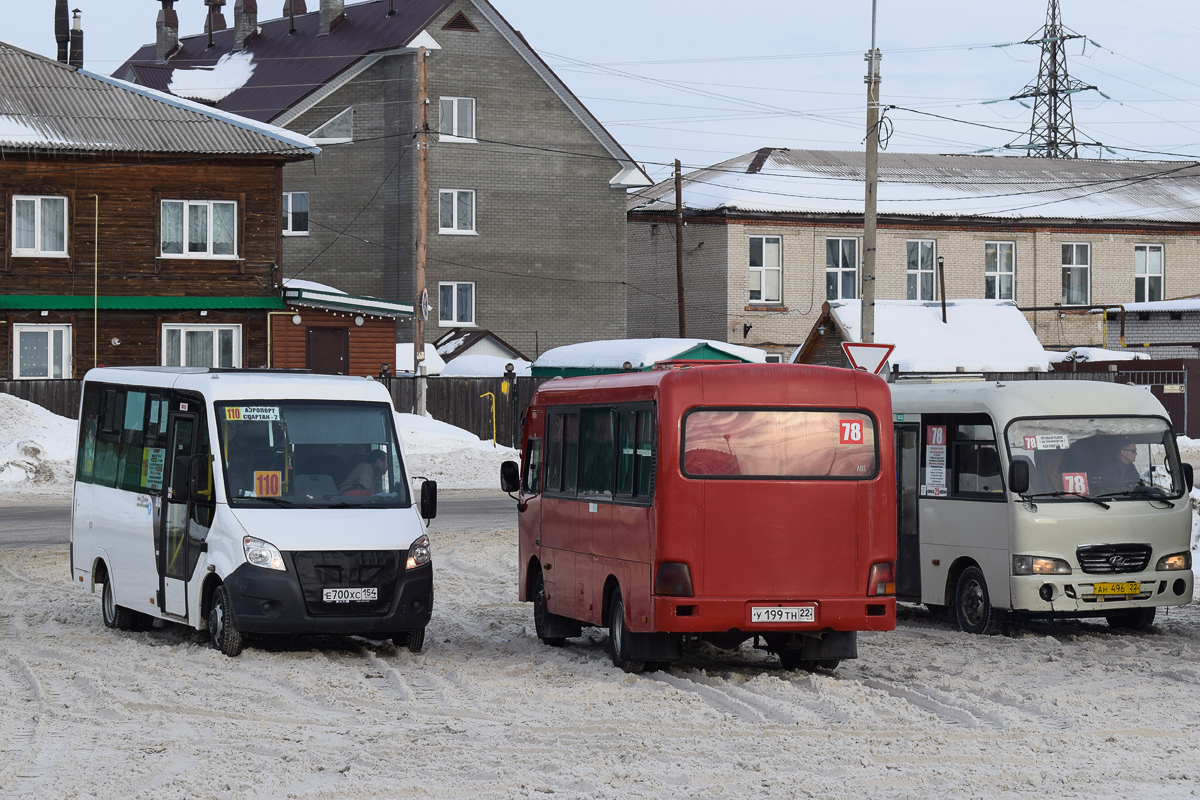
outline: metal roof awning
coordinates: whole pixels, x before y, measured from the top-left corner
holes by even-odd
[[[284,310],[285,306],[280,298],[272,296],[123,296],[61,295],[0,295],[0,310],[87,310],[96,307],[103,310],[190,310],[245,309]]]
[[[291,305],[309,306],[337,311],[344,311],[372,315],[396,317],[413,315],[414,311],[412,304],[403,304],[366,296],[360,296],[310,289],[289,289],[284,290],[284,300]]]

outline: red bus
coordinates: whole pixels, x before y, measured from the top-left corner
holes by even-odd
[[[536,634],[547,645],[560,646],[587,626],[607,626],[612,663],[630,672],[663,667],[683,657],[684,647],[698,640],[734,650],[753,637],[755,646],[778,654],[784,668],[835,668],[841,659],[857,657],[857,631],[895,629],[894,584],[896,497],[889,388],[883,380],[863,372],[810,365],[708,365],[549,381],[539,388],[525,416],[522,470],[511,460],[502,466],[502,489],[518,493],[520,600],[533,603]]]

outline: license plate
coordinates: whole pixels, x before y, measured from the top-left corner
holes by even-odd
[[[327,588],[323,590],[323,601],[329,603],[341,603],[374,601],[378,599],[378,589],[373,587],[364,588]]]
[[[752,607],[751,623],[798,623],[815,621],[815,605],[800,606]]]
[[[1141,593],[1141,586],[1140,582],[1134,581],[1128,582],[1095,583],[1092,588],[1095,595],[1132,595]]]

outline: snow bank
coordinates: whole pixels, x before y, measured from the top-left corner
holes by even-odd
[[[76,421],[50,412],[37,405],[6,394],[0,394],[0,500],[33,494],[61,498],[69,497],[72,491],[77,434]]]
[[[1113,350],[1091,347],[1076,347],[1066,351],[1046,351],[1046,354],[1051,362],[1092,362],[1111,361],[1144,360],[1149,358],[1148,354],[1129,351]]]
[[[430,418],[396,412],[397,429],[402,440],[411,475],[436,480],[440,488],[454,489],[477,488],[499,489],[500,464],[506,460],[517,460],[519,456],[517,450],[480,439],[470,432]]]
[[[440,373],[443,377],[451,376],[464,377],[504,377],[506,365],[513,364],[515,375],[527,377],[531,375],[531,362],[520,359],[480,354],[478,355],[463,355],[446,362]]]

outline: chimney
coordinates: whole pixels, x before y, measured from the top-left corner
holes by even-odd
[[[157,34],[156,59],[157,63],[163,63],[180,48],[179,35],[179,25],[177,13],[173,8],[175,0],[161,0],[162,8],[159,12],[157,22]]]
[[[66,0],[56,0],[55,13],[55,36],[58,48],[57,60],[61,63],[68,64],[69,20],[68,4]]]
[[[234,49],[244,49],[252,37],[256,35],[258,26],[257,19],[257,0],[236,0],[234,10]]]
[[[305,0],[284,0],[282,14],[285,16],[302,15],[308,13]]]
[[[225,4],[225,0],[205,0],[205,4],[209,9],[206,15],[205,27],[204,29],[206,33],[210,34],[210,41],[212,33],[225,30],[227,27],[226,22],[221,9]]]
[[[344,0],[320,0],[319,36],[328,35],[335,26],[344,17]]]
[[[69,56],[68,61],[69,65],[78,69],[82,69],[83,65],[83,32],[81,26],[81,10],[77,8],[73,10],[73,24],[69,38]]]

